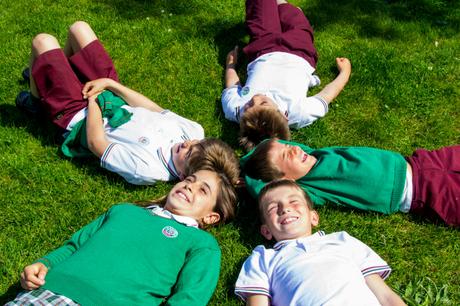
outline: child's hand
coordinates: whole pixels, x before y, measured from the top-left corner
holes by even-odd
[[[340,57],[335,59],[337,60],[336,61],[337,67],[340,73],[342,72],[350,74],[351,72],[351,64],[348,58]]]
[[[45,284],[45,277],[48,271],[48,269],[42,262],[38,262],[25,267],[23,272],[21,274],[21,280],[20,280],[22,288],[29,290],[34,290],[40,287]]]
[[[98,79],[91,81],[87,82],[84,86],[82,90],[83,98],[86,99],[91,96],[96,95],[108,88],[113,80],[108,78],[100,78],[102,79]]]
[[[236,46],[227,54],[226,63],[226,67],[229,68],[233,68],[236,66],[238,58],[238,46]]]

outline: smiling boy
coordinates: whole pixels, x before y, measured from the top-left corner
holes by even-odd
[[[271,139],[260,144],[252,151],[242,158],[243,169],[248,190],[255,197],[263,186],[271,180],[284,178],[294,180],[306,191],[316,205],[332,203],[358,209],[389,214],[397,211],[414,213],[433,219],[439,219],[449,225],[460,226],[460,155],[460,145],[451,146],[432,151],[417,149],[412,156],[405,157],[395,152],[367,147],[330,147],[314,149],[300,143]]]
[[[345,232],[339,232],[326,235],[322,230],[313,234],[311,229],[319,224],[319,217],[313,209],[313,204],[306,193],[291,180],[273,181],[263,188],[259,196],[259,213],[262,224],[260,230],[262,235],[269,240],[275,239],[276,243],[272,249],[259,245],[244,263],[235,286],[235,293],[250,305],[367,305],[405,305],[401,298],[386,285],[384,280],[391,272],[390,267],[370,248]]]

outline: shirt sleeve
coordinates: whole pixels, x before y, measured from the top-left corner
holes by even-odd
[[[341,232],[344,241],[349,245],[349,249],[352,250],[353,255],[352,257],[356,264],[359,266],[364,277],[376,273],[380,275],[382,279],[386,279],[391,272],[390,266],[376,253],[368,246],[359,240],[351,236],[345,232]]]
[[[40,262],[44,264],[49,268],[51,268],[57,264],[63,261],[69,257],[81,247],[88,240],[94,235],[104,223],[107,217],[110,213],[111,209],[88,224],[72,235],[70,239],[64,243],[64,245],[53,251],[48,254],[42,258],[39,259],[35,262]]]
[[[208,302],[213,294],[219,278],[221,254],[220,250],[216,243],[216,247],[204,247],[193,251],[187,256],[186,261],[180,273],[172,294],[164,305],[201,305],[205,306]]]
[[[223,111],[226,119],[238,123],[240,120],[240,112],[241,108],[246,102],[239,94],[240,89],[241,91],[241,86],[235,85],[225,89],[222,94],[221,99]]]
[[[160,175],[164,172],[160,169],[156,169],[154,162],[148,162],[127,147],[117,143],[111,143],[104,152],[100,160],[101,167],[118,174],[131,184],[144,185],[154,184],[158,180],[167,181],[168,177],[163,177]]]
[[[267,296],[271,298],[269,287],[269,279],[266,267],[263,256],[265,249],[263,246],[259,246],[254,249],[251,255],[247,258],[242,267],[235,285],[235,294],[245,301],[249,296],[254,295],[263,295]]]
[[[204,138],[204,131],[201,125],[196,122],[180,116],[173,112],[168,110],[165,110],[161,113],[165,116],[176,122],[177,126],[180,127],[185,137],[184,141],[187,140],[191,140],[196,139],[200,140]]]
[[[291,108],[289,112],[289,119],[290,127],[293,128],[299,129],[311,124],[318,119],[324,117],[328,111],[328,104],[323,98],[317,95],[311,97],[307,97],[302,101]]]

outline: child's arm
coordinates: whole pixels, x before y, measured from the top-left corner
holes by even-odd
[[[238,53],[238,46],[234,46],[236,47],[230,51],[227,55],[226,61],[225,82],[225,87],[228,88],[235,85],[239,85],[240,81],[237,73],[235,68],[237,63]]]
[[[164,305],[167,306],[194,305],[207,305],[213,293],[218,281],[221,255],[220,250],[217,245],[209,247],[203,247],[192,251],[187,255],[185,263],[178,277],[176,284],[172,293]]]
[[[131,106],[136,107],[141,107],[145,108],[154,112],[160,112],[165,110],[148,98],[141,94],[119,83],[112,79],[108,78],[103,78],[101,79],[94,80],[86,83],[82,91],[84,98],[87,98],[98,94],[106,89],[111,91],[115,94],[119,96]]]
[[[336,62],[339,73],[335,79],[324,87],[317,95],[320,96],[328,103],[332,102],[339,94],[343,89],[347,83],[349,79],[351,72],[351,65],[350,61],[346,58],[336,58]]]
[[[403,301],[384,281],[378,274],[371,274],[365,277],[366,283],[371,290],[377,298],[381,305],[407,305]]]
[[[87,114],[86,123],[86,128],[88,149],[99,158],[101,157],[106,149],[110,144],[105,135],[103,124],[102,114],[98,104],[96,101],[96,95],[92,95],[88,100]]]
[[[251,306],[269,306],[270,304],[269,298],[267,296],[263,295],[252,295],[248,296],[246,301],[246,305]]]
[[[48,269],[69,257],[95,233],[105,221],[106,217],[109,212],[107,212],[88,224],[72,235],[72,236],[65,244],[51,252],[42,258],[39,259],[34,263],[25,267],[21,275],[21,286],[27,290],[34,290],[44,285]]]

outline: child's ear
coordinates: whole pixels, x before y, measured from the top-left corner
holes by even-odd
[[[202,218],[202,223],[208,225],[210,225],[218,223],[220,220],[220,216],[219,214],[215,212],[211,212]]]
[[[311,225],[314,227],[318,226],[319,222],[319,214],[314,210],[312,210],[311,213]]]
[[[264,238],[268,239],[266,240],[270,240],[274,237],[273,236],[270,231],[267,225],[263,224],[260,228],[260,232]]]

